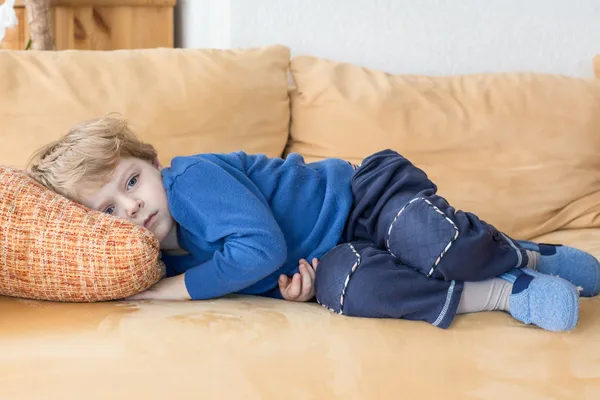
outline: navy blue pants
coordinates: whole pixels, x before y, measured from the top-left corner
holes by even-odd
[[[443,328],[449,327],[456,312],[464,281],[478,281],[496,277],[512,269],[527,266],[528,259],[525,250],[515,241],[471,213],[456,210],[442,197],[436,194],[437,188],[424,172],[394,151],[384,150],[365,159],[352,178],[353,205],[344,232],[344,242],[325,254],[320,260],[315,283],[316,298],[319,303],[336,312],[350,316],[422,320]]]

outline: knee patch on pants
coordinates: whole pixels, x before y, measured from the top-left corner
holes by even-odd
[[[345,292],[353,273],[359,266],[361,262],[361,256],[351,243],[345,243],[337,246],[328,252],[321,258],[316,272],[315,283],[315,294],[317,302],[330,310],[339,314],[343,314],[344,298]]]
[[[401,208],[389,226],[386,244],[388,250],[404,264],[426,275],[431,276],[443,257],[458,237],[459,231],[455,223],[430,201],[423,197],[417,197]]]

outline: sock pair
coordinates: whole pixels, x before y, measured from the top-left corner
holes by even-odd
[[[466,282],[457,313],[461,313],[492,310],[503,310],[508,312],[516,319],[527,324],[534,324],[549,331],[564,331],[573,329],[578,322],[579,308],[579,290],[583,296],[595,296],[599,290],[600,263],[591,255],[580,250],[565,246],[546,245],[529,242],[519,242],[527,250],[529,258],[528,268],[515,269],[495,279],[481,282]]]

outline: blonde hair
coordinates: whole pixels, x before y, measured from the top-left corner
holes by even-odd
[[[91,187],[104,185],[113,174],[121,158],[134,157],[153,163],[158,155],[152,145],[140,141],[127,125],[127,121],[119,117],[111,116],[106,116],[85,121],[73,126],[67,134],[55,141],[44,146],[36,151],[29,160],[27,167],[28,174],[34,179],[43,185],[64,196],[76,201],[78,196],[76,192],[79,186]]]

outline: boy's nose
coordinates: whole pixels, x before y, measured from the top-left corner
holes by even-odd
[[[133,218],[137,215],[144,204],[142,200],[133,200],[127,209],[127,215],[129,218]]]

